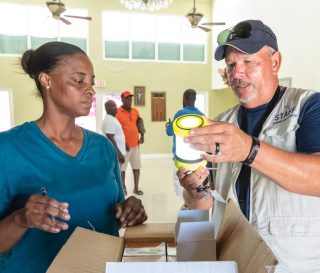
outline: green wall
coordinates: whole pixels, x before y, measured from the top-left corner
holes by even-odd
[[[142,153],[151,154],[170,153],[173,140],[165,135],[165,122],[151,122],[151,108],[150,104],[152,91],[165,91],[167,102],[167,118],[172,117],[176,111],[182,107],[182,93],[189,88],[209,92],[209,116],[212,117],[235,104],[236,100],[230,89],[216,90],[211,90],[211,34],[208,32],[208,62],[204,64],[194,64],[143,62],[105,61],[102,57],[103,53],[103,44],[101,32],[101,10],[108,9],[120,10],[124,9],[118,0],[111,0],[103,1],[65,0],[66,8],[73,7],[87,8],[93,19],[89,27],[89,54],[94,66],[96,78],[106,80],[106,88],[96,88],[96,92],[103,91],[120,91],[142,85],[146,87],[146,106],[138,108],[145,121],[146,131],[145,142],[142,146]],[[14,119],[16,126],[26,121],[36,119],[42,112],[42,105],[41,100],[35,96],[35,86],[32,80],[21,71],[18,62],[18,57],[1,57],[0,58],[0,87],[13,89]],[[174,0],[168,9],[161,11],[161,13],[180,14],[186,14],[192,7],[194,1]],[[197,1],[197,8],[209,18],[211,17],[211,1],[207,0]],[[0,2],[40,4],[45,5],[45,1],[34,0],[26,1],[21,0],[9,1],[0,0]]]

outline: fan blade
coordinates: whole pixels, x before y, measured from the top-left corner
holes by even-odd
[[[90,20],[91,22],[92,18],[90,17],[81,16],[69,15],[63,15],[66,17],[74,18],[81,19]]]
[[[72,23],[66,19],[62,17],[57,18],[62,21],[64,23],[68,25],[69,25]]]
[[[199,28],[207,32],[211,31],[211,29],[201,26],[196,26]]]
[[[225,22],[207,22],[205,23],[201,23],[201,25],[211,25],[209,26],[216,25],[225,25]]]

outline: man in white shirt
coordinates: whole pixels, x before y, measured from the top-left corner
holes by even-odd
[[[118,158],[120,163],[124,163],[125,160],[124,155],[126,154],[125,141],[125,137],[123,132],[122,127],[118,120],[115,117],[115,116],[117,112],[117,107],[116,103],[112,100],[108,100],[105,104],[106,115],[102,123],[101,129],[102,131],[112,143],[114,146],[118,154]]]

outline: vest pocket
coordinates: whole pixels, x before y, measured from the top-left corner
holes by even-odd
[[[320,217],[272,217],[270,220],[269,230],[271,235],[267,236],[268,243],[279,262],[277,273],[289,273],[316,273],[320,272],[320,247],[319,249],[320,241]]]
[[[277,236],[284,237],[291,236],[289,237],[302,236],[320,236],[320,217],[271,217],[270,220],[269,230],[272,235]]]
[[[282,136],[282,135],[294,133],[300,127],[298,123],[289,122],[289,120],[288,120],[286,121],[285,121],[281,124],[274,124],[269,127],[265,129],[264,134],[267,136]]]

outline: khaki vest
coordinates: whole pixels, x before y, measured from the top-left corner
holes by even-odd
[[[289,192],[280,187],[271,180],[252,168],[250,190],[251,197],[250,206],[250,222],[272,250],[279,261],[279,265],[277,266],[276,273],[320,273],[320,198],[316,197],[301,195]],[[315,91],[287,88],[283,96],[268,117],[263,126],[259,136],[260,140],[286,151],[296,152],[296,131],[299,127],[298,120],[301,109],[308,98],[315,93]],[[222,163],[218,165],[215,183],[216,190],[225,198],[233,198],[237,203],[237,198],[235,188],[235,184],[241,168],[242,163]],[[216,120],[227,121],[234,124],[239,127],[237,120],[238,111],[240,106],[239,105],[221,114]]]

